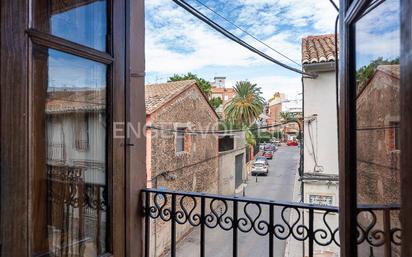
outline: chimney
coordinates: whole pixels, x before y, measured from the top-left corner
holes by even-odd
[[[214,82],[215,86],[221,88],[225,88],[225,83],[226,77],[214,77]]]

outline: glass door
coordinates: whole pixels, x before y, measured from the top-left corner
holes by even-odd
[[[113,234],[123,229],[121,213],[116,215],[113,210],[121,211],[124,207],[118,199],[122,199],[123,194],[113,194],[113,179],[121,181],[124,173],[124,164],[113,156],[123,149],[114,147],[111,137],[112,125],[118,107],[113,105],[114,93],[124,90],[119,83],[114,86],[113,79],[119,75],[114,72],[116,63],[111,37],[111,2],[104,0],[40,0],[35,2],[34,15],[34,27],[29,31],[32,41],[32,50],[33,138],[33,154],[35,161],[33,177],[33,255],[38,256],[65,257],[91,257],[114,254],[115,244],[122,246],[123,242],[113,242]],[[113,224],[117,221],[119,226],[114,228]]]
[[[354,86],[356,106],[356,161],[358,220],[358,256],[400,256],[401,229],[400,218],[400,121],[400,0],[387,0],[385,1],[373,2],[368,5],[354,24],[355,46],[355,71],[356,81]]]
[[[402,84],[401,79],[401,0],[372,0],[370,1],[343,1],[349,5],[341,7],[342,18],[341,51],[341,86],[340,163],[342,186],[342,213],[341,231],[345,242],[341,245],[343,256],[369,256],[380,257],[401,256],[402,235],[401,212],[401,149],[402,139],[401,126],[402,122],[401,101]]]

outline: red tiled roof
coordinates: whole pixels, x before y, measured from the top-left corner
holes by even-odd
[[[324,35],[309,36],[302,38],[302,64],[307,64],[327,62],[332,62],[336,60],[335,51],[335,34],[328,34]]]
[[[196,80],[187,80],[183,81],[171,82],[166,83],[146,85],[145,88],[145,97],[146,113],[149,114],[153,112],[171,99],[179,94],[191,86],[196,84]]]
[[[70,90],[52,91],[47,93],[48,99],[46,105],[46,113],[49,114],[65,113],[76,112],[88,112],[101,111],[106,108],[106,89],[88,90],[75,90]]]

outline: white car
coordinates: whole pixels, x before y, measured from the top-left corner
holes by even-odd
[[[260,174],[267,176],[269,171],[269,164],[268,166],[267,162],[261,160],[257,160],[252,166],[251,175],[253,176],[258,175],[262,175]]]

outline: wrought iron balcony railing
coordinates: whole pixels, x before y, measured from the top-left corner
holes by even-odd
[[[177,225],[183,225],[200,228],[200,237],[199,256],[204,257],[206,246],[206,229],[220,228],[225,231],[232,231],[232,252],[234,257],[238,256],[238,242],[239,233],[255,233],[260,236],[268,238],[268,253],[269,257],[274,257],[274,240],[282,240],[293,239],[305,243],[305,255],[314,256],[315,248],[333,245],[339,247],[338,207],[274,201],[241,197],[236,197],[190,192],[182,192],[154,189],[146,189],[142,191],[144,198],[145,234],[145,256],[150,257],[151,220],[160,222],[162,226],[170,226],[167,231],[170,235],[170,257],[176,257]],[[384,256],[390,256],[394,249],[401,244],[399,217],[399,206],[359,206],[358,215],[358,244],[370,250],[372,255],[375,247],[383,247]]]

